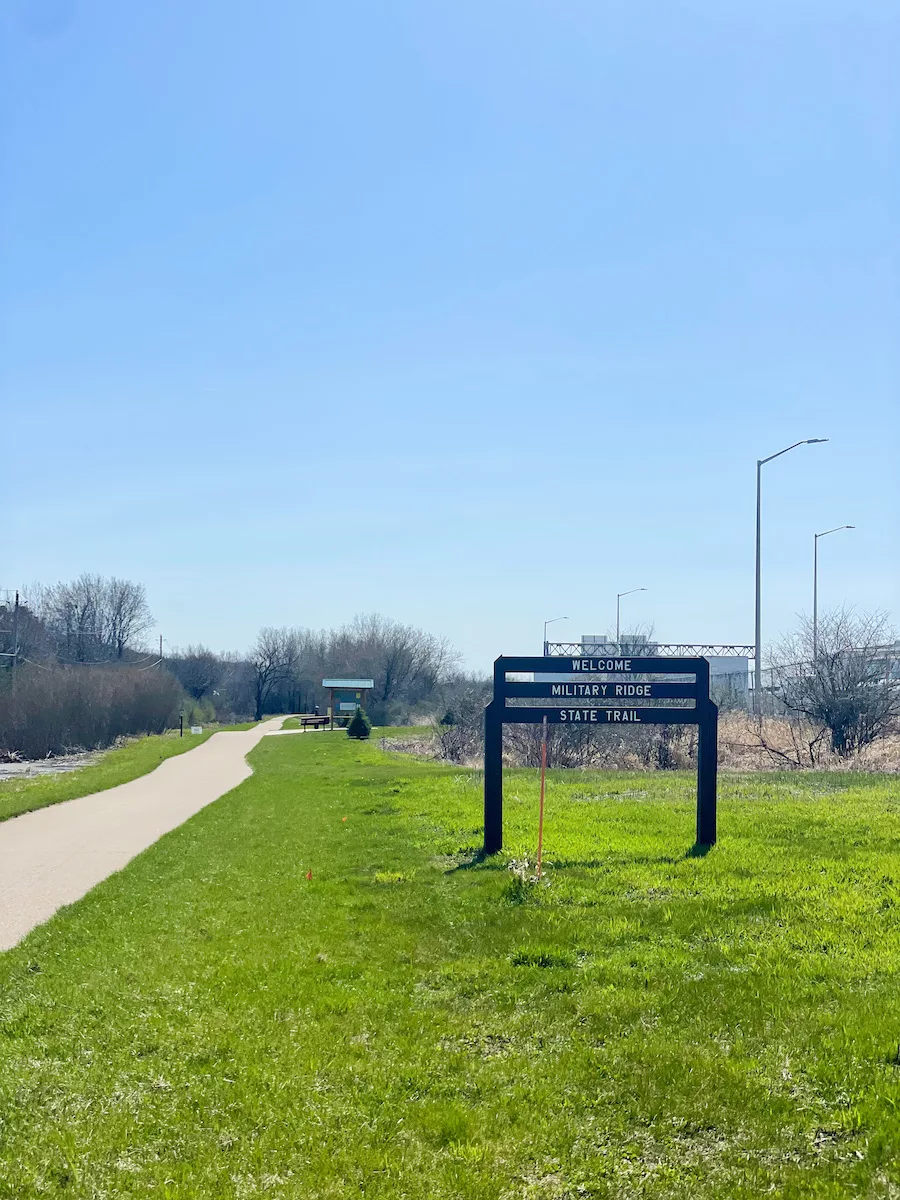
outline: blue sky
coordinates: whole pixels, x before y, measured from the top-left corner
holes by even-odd
[[[614,624],[616,591],[647,587],[623,602],[623,625],[652,623],[660,640],[752,640],[755,461],[802,437],[830,437],[828,446],[803,447],[765,468],[764,633],[770,639],[811,606],[812,534],[840,523],[858,526],[821,544],[820,604],[899,610],[900,316],[900,9],[876,2],[616,4],[587,0],[322,1],[317,2],[14,0],[0,9],[0,380],[4,417],[4,531],[0,589],[94,571],[142,580],[167,642],[245,648],[261,624],[331,625],[373,609],[448,635],[476,669],[501,654],[537,651],[543,619],[568,614],[559,634],[606,631]]]

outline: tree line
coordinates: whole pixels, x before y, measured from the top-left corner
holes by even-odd
[[[445,638],[378,614],[361,615],[334,630],[264,626],[248,651],[219,653],[199,644],[161,656],[145,643],[153,621],[143,584],[85,573],[73,581],[37,587],[0,607],[0,752],[32,757],[106,745],[120,736],[161,731],[178,723],[179,712],[191,723],[263,717],[272,713],[324,711],[329,698],[321,682],[327,677],[372,678],[367,704],[370,718],[377,725],[435,722],[447,757],[458,761],[477,755],[489,682],[460,672],[458,654]],[[787,766],[814,766],[826,750],[844,759],[897,731],[900,724],[900,647],[885,617],[843,610],[820,617],[815,635],[808,620],[771,653],[765,711],[791,728],[790,752],[769,742],[761,721],[758,736],[761,746]],[[574,747],[557,732],[553,759],[570,759]],[[594,755],[597,748],[578,745],[575,761]],[[672,758],[666,744],[652,751]]]
[[[147,653],[137,649],[153,621],[144,586],[127,580],[84,573],[73,581],[48,586],[36,585],[23,597],[0,607],[0,644],[6,657],[14,655],[19,662],[34,661],[44,665],[103,663],[115,661],[126,663],[145,658]]]
[[[124,580],[84,574],[72,582],[35,587],[0,606],[0,660],[7,668],[0,673],[0,755],[33,758],[107,746],[122,736],[139,733],[160,733],[170,726],[183,692],[171,673],[160,670],[159,659],[141,646],[153,621],[143,585]]]
[[[0,753],[34,757],[108,745],[119,736],[161,731],[178,723],[179,713],[189,722],[228,721],[284,712],[323,710],[328,701],[321,681],[327,677],[372,677],[374,684],[368,698],[369,715],[378,725],[429,718],[451,702],[460,681],[457,653],[444,638],[377,614],[361,615],[335,630],[316,630],[300,627],[263,627],[248,651],[219,653],[199,644],[161,655],[145,643],[153,619],[143,584],[85,573],[73,581],[37,586],[0,607],[0,710]]]
[[[323,710],[328,698],[321,681],[328,677],[371,678],[374,684],[368,698],[369,717],[377,724],[406,723],[418,717],[427,718],[452,694],[459,678],[459,656],[446,639],[377,614],[361,615],[337,629],[320,631],[297,627],[263,627],[248,655],[218,655],[205,646],[190,646],[168,658],[168,666],[195,704],[219,711],[225,708],[261,719],[266,713]]]

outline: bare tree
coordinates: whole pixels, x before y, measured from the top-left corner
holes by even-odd
[[[126,648],[139,639],[152,626],[152,617],[146,597],[145,585],[113,577],[103,581],[101,593],[101,608],[104,641],[118,660],[122,659]]]
[[[772,674],[773,691],[787,713],[811,726],[810,759],[815,762],[815,747],[827,739],[837,755],[848,758],[895,728],[900,720],[900,682],[892,676],[892,667],[897,655],[896,636],[883,613],[857,614],[851,609],[842,609],[819,618],[816,651],[814,658],[812,620],[804,619],[798,632],[784,641],[775,653]]]
[[[483,753],[484,741],[484,710],[491,698],[492,680],[486,677],[460,674],[445,682],[440,698],[444,711],[439,721],[431,722],[440,758],[451,762],[464,763],[477,761]]]
[[[173,653],[167,660],[167,665],[186,691],[193,699],[200,701],[209,696],[215,691],[222,677],[224,664],[218,655],[202,645],[189,646],[183,651]]]
[[[437,637],[413,626],[394,621],[379,614],[358,615],[350,624],[336,631],[329,641],[327,656],[331,670],[349,672],[374,678],[372,706],[377,718],[382,719],[400,702],[410,706],[432,695],[437,685],[458,660],[458,656],[446,639]]]
[[[59,583],[41,590],[41,615],[56,639],[58,656],[64,661],[83,663],[100,659],[103,636],[102,594],[103,582],[100,576],[85,573],[71,583]]]
[[[222,672],[218,689],[221,694],[216,703],[217,712],[228,711],[235,715],[250,716],[255,710],[255,671],[246,654],[231,653],[221,655],[221,666]]]
[[[114,578],[107,579],[95,574],[84,573],[71,583],[61,583],[37,590],[38,612],[55,638],[59,657],[65,661],[81,663],[114,659],[122,660],[128,647],[147,631],[152,622],[144,585]]]
[[[301,712],[311,712],[320,699],[323,699],[322,680],[330,671],[328,651],[329,637],[326,632],[304,629],[297,631],[298,643],[298,656],[292,681],[295,689],[297,710]]]
[[[262,718],[266,703],[276,686],[291,679],[298,660],[300,641],[297,631],[287,628],[264,627],[260,631],[250,657],[253,672],[254,686],[255,716],[258,721]]]

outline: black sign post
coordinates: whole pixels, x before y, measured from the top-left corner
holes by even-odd
[[[485,710],[484,799],[484,851],[491,854],[502,849],[502,731],[504,723],[547,723],[604,728],[620,728],[651,724],[696,724],[698,728],[698,764],[696,844],[712,846],[716,838],[717,734],[718,709],[709,694],[709,662],[704,658],[617,656],[570,657],[500,657],[495,661],[493,698]],[[555,675],[555,681],[508,681],[507,673]],[[551,707],[508,703],[520,699],[549,699]],[[691,708],[671,705],[677,700],[693,701]],[[660,675],[690,678],[661,681],[653,677]]]

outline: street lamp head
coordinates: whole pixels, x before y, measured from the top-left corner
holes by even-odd
[[[844,530],[852,530],[856,528],[854,525],[843,525],[845,526],[835,527],[826,531],[814,534],[815,539],[816,539]]]
[[[757,460],[757,467],[758,475],[762,465],[772,461],[777,458],[802,445],[822,443],[829,441],[829,439],[823,438],[813,438],[809,439],[803,439],[771,455],[766,458]]]

